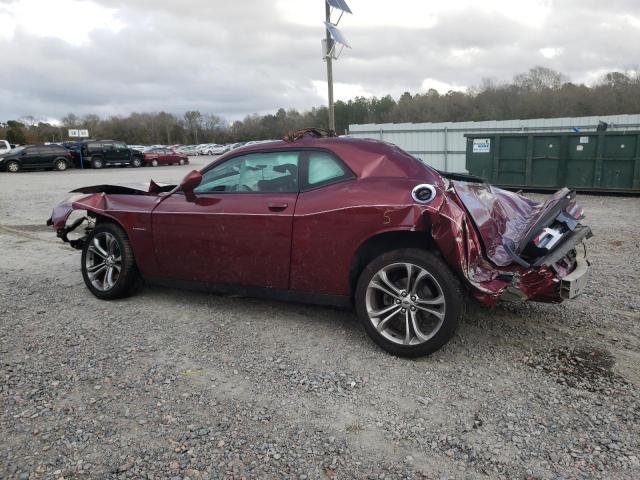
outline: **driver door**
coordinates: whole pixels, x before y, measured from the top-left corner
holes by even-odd
[[[155,253],[163,276],[193,281],[287,289],[289,285],[289,278],[293,214],[298,195],[298,151],[254,153],[233,157],[203,172],[203,180],[195,190],[195,197],[190,200],[180,191],[164,199],[152,213],[152,223]]]

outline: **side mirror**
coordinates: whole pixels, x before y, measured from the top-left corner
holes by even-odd
[[[191,202],[195,201],[194,189],[200,184],[202,180],[202,176],[200,172],[196,170],[194,170],[187,174],[181,182],[179,186],[179,190],[185,193],[187,201]]]

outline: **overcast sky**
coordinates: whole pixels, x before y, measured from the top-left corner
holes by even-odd
[[[190,108],[235,119],[251,113],[265,113],[281,107],[305,109],[322,104],[326,98],[325,67],[320,55],[324,10],[324,0],[0,0],[0,121],[27,115],[45,119],[59,118],[69,112],[125,115],[133,111],[168,111],[181,114]],[[563,71],[573,81],[590,83],[608,71],[640,65],[640,0],[372,0],[347,0],[354,14],[344,16],[339,25],[354,49],[344,51],[334,68],[337,98],[421,92],[433,87],[442,92],[478,85],[484,77],[505,81],[537,64]]]

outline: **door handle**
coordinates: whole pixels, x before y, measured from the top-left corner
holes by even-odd
[[[285,210],[288,206],[288,204],[286,203],[274,203],[272,202],[268,204],[268,206],[269,210],[278,212],[281,211]]]

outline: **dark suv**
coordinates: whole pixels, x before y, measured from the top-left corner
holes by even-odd
[[[139,167],[143,165],[143,156],[141,152],[129,148],[124,142],[108,140],[87,140],[79,143],[82,153],[82,160],[83,166],[90,166],[93,168],[101,168],[108,165],[130,165],[134,167]],[[79,148],[71,149],[76,165],[80,166],[80,156],[78,152]]]
[[[0,156],[0,170],[3,170],[14,173],[21,170],[34,169],[53,169],[63,171],[74,165],[71,153],[63,147],[59,145],[28,145],[15,148]]]

